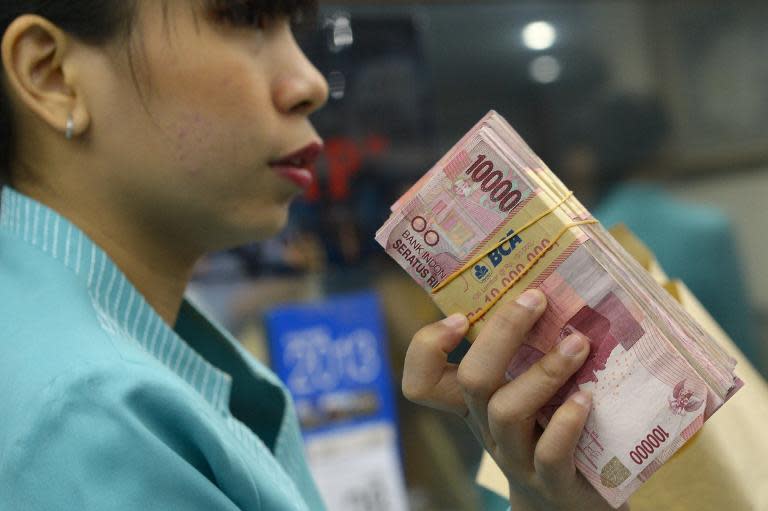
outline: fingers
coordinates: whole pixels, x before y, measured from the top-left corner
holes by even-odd
[[[585,361],[589,351],[589,342],[581,333],[575,333],[563,340],[557,347],[542,358],[525,372],[496,392],[488,403],[489,423],[490,432],[505,452],[514,453],[518,456],[530,454],[534,441],[535,425],[537,413],[581,366]]]
[[[469,323],[466,317],[460,314],[454,314],[441,321],[426,326],[416,333],[408,349],[405,360],[402,389],[406,398],[417,403],[462,415],[466,414],[466,407],[461,389],[458,384],[455,365],[447,362],[448,354],[458,346],[469,328]]]
[[[575,475],[574,453],[591,409],[591,396],[588,392],[580,391],[570,396],[560,408],[556,411],[539,440],[534,453],[534,465],[538,474],[547,484],[552,485],[566,483]]]
[[[458,368],[458,382],[464,390],[465,400],[475,427],[486,448],[493,448],[492,440],[488,426],[488,402],[492,395],[506,383],[505,370],[530,330],[546,308],[546,297],[539,290],[529,290],[521,295],[516,302],[507,303],[494,314],[470,348]]]

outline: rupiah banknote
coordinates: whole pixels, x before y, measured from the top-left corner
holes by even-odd
[[[491,110],[392,207],[391,216],[375,236],[383,248],[430,295],[445,314],[461,312],[471,320],[468,338],[474,340],[498,304],[514,299],[528,288],[538,288],[548,296],[548,308],[508,366],[507,377],[513,380],[575,330],[590,340],[591,352],[585,364],[539,413],[539,421],[544,427],[558,406],[579,388],[593,392],[592,409],[574,459],[583,476],[615,507],[619,507],[629,496],[702,427],[703,423],[743,384],[734,374],[735,363],[653,279],[629,256],[547,166],[533,152],[501,116]]]

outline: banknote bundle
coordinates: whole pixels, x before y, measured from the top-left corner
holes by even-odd
[[[617,242],[537,156],[504,119],[492,110],[392,206],[391,215],[375,236],[386,252],[424,288],[447,316],[460,311],[472,323],[467,337],[473,341],[497,306],[534,287],[547,294],[548,308],[507,367],[507,378],[514,379],[575,330],[588,337],[592,349],[586,363],[540,412],[538,420],[544,428],[558,406],[579,389],[593,393],[593,407],[574,456],[577,468],[611,505],[618,507],[667,460],[744,384],[734,373],[736,363]]]

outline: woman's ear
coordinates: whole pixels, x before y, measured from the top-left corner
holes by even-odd
[[[46,124],[55,130],[65,134],[67,127],[67,121],[70,115],[74,123],[72,135],[82,134],[90,123],[90,116],[83,97],[78,90],[78,75],[76,66],[70,58],[72,41],[68,35],[44,18],[34,15],[23,15],[14,20],[10,25],[3,36],[1,48],[3,69],[11,96],[15,96],[19,102]]]

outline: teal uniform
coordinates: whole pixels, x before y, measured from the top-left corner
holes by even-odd
[[[221,510],[312,511],[325,509],[306,464],[296,413],[287,390],[268,369],[255,360],[227,332],[185,300],[174,328],[165,323],[100,247],[60,214],[6,186],[0,202],[0,457],[0,510],[53,511]]]

